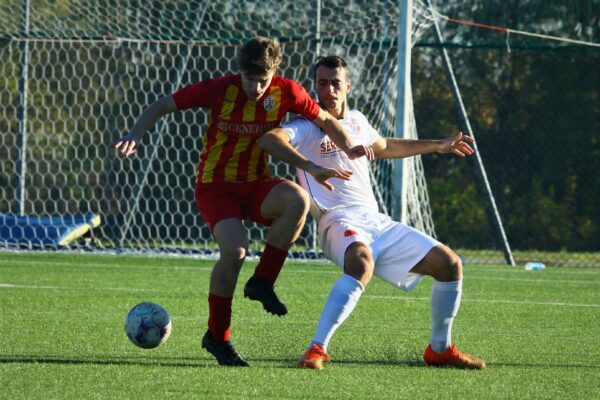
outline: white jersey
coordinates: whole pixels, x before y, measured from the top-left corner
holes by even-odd
[[[311,196],[311,213],[318,222],[318,231],[320,243],[327,258],[343,268],[346,250],[352,243],[360,242],[370,246],[375,264],[374,274],[392,285],[410,291],[424,276],[409,271],[426,256],[433,247],[439,244],[436,240],[412,228],[393,220],[379,211],[371,185],[367,159],[363,157],[355,160],[349,160],[344,152],[338,150],[328,137],[314,124],[302,118],[297,118],[283,126],[291,140],[291,144],[305,157],[320,166],[332,169],[350,170],[354,173],[349,181],[333,178],[329,180],[336,190],[330,191],[316,181],[310,174],[298,169],[297,174],[300,184]],[[354,144],[372,145],[379,135],[363,114],[355,110],[350,110],[341,122]]]
[[[299,117],[283,125],[289,136],[293,147],[309,160],[322,167],[339,170],[349,170],[354,173],[348,181],[337,178],[332,178],[327,181],[334,186],[334,191],[330,191],[315,180],[313,176],[298,168],[297,174],[300,185],[309,193],[311,200],[311,214],[317,220],[327,212],[335,209],[360,206],[376,212],[379,210],[371,185],[368,162],[365,156],[351,161],[344,152],[338,149],[328,136],[323,133],[320,127],[305,119]],[[346,111],[345,117],[340,121],[346,131],[355,145],[372,145],[378,136],[377,132],[369,123],[365,116],[357,110]]]

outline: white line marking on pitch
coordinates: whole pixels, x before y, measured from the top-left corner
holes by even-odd
[[[174,265],[151,265],[151,266],[135,264],[103,263],[90,263],[83,261],[83,263],[75,264],[67,262],[51,261],[13,260],[0,260],[0,264],[30,265],[51,266],[61,266],[117,268],[142,268],[155,269],[162,268],[176,270],[212,270],[213,266],[193,265],[184,265],[180,266]],[[310,270],[289,268],[283,270],[295,273],[339,273],[340,269],[322,269],[321,265],[328,267],[335,266],[331,263],[326,261],[320,263]],[[536,282],[543,282],[550,281],[549,279],[515,278],[480,277],[471,275],[467,265],[464,273],[469,274],[467,279],[488,280],[518,280]],[[507,270],[495,270],[491,268],[471,271],[474,274],[482,274],[489,273],[493,274],[502,273],[531,274],[543,274],[543,272],[532,272],[521,269]],[[553,269],[552,274],[591,275],[600,275],[600,271],[590,271],[582,269],[565,269]],[[600,281],[574,281],[572,280],[567,282],[582,283],[600,283]],[[294,263],[293,259],[288,261]],[[252,262],[257,260],[247,260]]]
[[[499,300],[468,299],[466,299],[463,297],[461,302],[475,302],[501,304],[535,305],[554,306],[581,307],[600,307],[600,304],[588,304],[574,303],[552,302],[523,301]],[[413,300],[424,301],[430,301],[430,297],[409,297],[387,296],[370,295],[366,295],[362,297],[381,299],[406,300],[407,301]]]
[[[92,287],[60,287],[54,286],[32,285],[22,285],[6,283],[0,283],[0,289],[4,288],[9,289],[42,289],[65,290],[71,290],[75,289],[78,290],[82,289],[91,290],[120,291],[152,291],[152,289],[138,288],[114,288]]]
[[[78,267],[89,267],[112,268],[117,268],[121,269],[126,268],[163,269],[184,270],[211,270],[213,266],[190,266],[160,265],[151,265],[151,266],[135,264],[131,265],[125,264],[93,263],[86,263],[76,264],[67,262],[45,261],[44,262],[38,261],[30,261],[0,260],[0,264],[30,265],[39,266],[55,266]]]
[[[496,300],[466,299],[462,298],[462,302],[475,302],[501,304],[541,305],[548,306],[584,307],[600,307],[600,304],[584,304],[574,303],[552,302],[522,301]],[[81,288],[71,288],[51,286],[19,285],[4,283],[0,283],[0,288],[47,289],[83,289]],[[374,299],[384,299],[409,301],[413,300],[422,301],[430,301],[430,297],[406,297],[390,296],[366,295],[362,297]],[[115,291],[149,291],[152,289],[128,288],[86,288],[89,289]]]
[[[574,284],[585,284],[600,285],[600,280],[572,280],[561,278],[561,280],[547,279],[519,278],[488,277],[465,275],[465,281],[473,280],[492,281],[510,281],[523,282],[544,283],[563,284],[567,283]],[[340,270],[336,271],[332,271],[306,270],[285,270],[284,268],[284,272],[301,273],[312,273],[316,272],[321,273],[334,273],[341,274]]]
[[[566,283],[589,284],[600,284],[600,281],[588,280],[570,280],[566,279],[556,280],[549,279],[515,278],[509,278],[487,277],[481,277],[471,276],[467,275],[465,280],[481,280],[488,281],[486,280],[503,281],[513,281],[524,282],[547,283],[545,282],[552,283],[562,284]]]
[[[19,285],[4,283],[0,283],[0,288],[22,288],[41,289],[60,289],[59,287],[51,286],[41,286],[23,285]]]
[[[212,270],[213,266],[196,266],[154,265],[150,266],[138,265],[98,263],[92,263],[76,264],[65,262],[40,261],[0,260],[0,264],[18,264],[48,266],[58,266],[91,267],[129,269],[137,268],[146,269],[161,269],[177,271],[185,270],[194,271],[207,271]],[[525,282],[537,283],[568,284],[600,285],[600,280],[575,280],[563,279],[559,280],[547,279],[490,277],[469,275],[467,270],[465,279],[466,281],[473,280],[483,280]],[[340,269],[323,269],[318,267],[309,270],[303,269],[284,269],[284,272],[299,273],[341,274]],[[591,271],[569,270],[574,274],[578,274],[584,272],[588,272],[592,275]],[[528,273],[527,271],[515,271],[513,272]],[[474,271],[474,273],[481,273],[485,271]],[[491,270],[488,272],[501,272]],[[565,270],[560,272],[567,272]]]

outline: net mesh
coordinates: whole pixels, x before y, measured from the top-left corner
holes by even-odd
[[[330,0],[303,2],[284,1],[272,2],[247,1],[241,2],[220,1],[208,3],[176,1],[144,0],[106,0],[102,1],[84,0],[30,0],[26,2],[13,1],[0,3],[0,33],[4,37],[38,39],[82,39],[121,38],[133,40],[231,42],[242,42],[255,35],[275,36],[289,40],[314,38],[318,31],[330,36],[353,32],[363,32],[383,28],[389,30],[390,36],[394,36],[399,12],[398,2],[387,0],[352,0],[343,4]],[[421,0],[414,0],[413,5],[413,32],[417,38],[431,21],[432,14]],[[29,3],[27,19],[25,13],[25,3]]]
[[[0,34],[7,39],[0,43],[0,71],[7,84],[0,88],[0,155],[0,214],[59,216],[93,213],[101,216],[102,222],[93,232],[94,243],[107,248],[136,249],[183,252],[215,250],[210,231],[195,208],[193,189],[195,169],[201,149],[201,136],[209,117],[203,109],[166,115],[145,137],[136,158],[120,159],[108,145],[127,132],[147,105],[187,84],[218,75],[237,72],[235,58],[240,44],[255,34],[281,38],[284,56],[282,73],[311,89],[311,66],[320,55],[342,55],[350,64],[353,87],[349,106],[360,109],[383,136],[394,136],[396,94],[398,10],[396,1],[353,1],[342,6],[331,0],[307,4],[299,2],[216,2],[201,6],[193,2],[131,1],[38,1],[30,1],[28,12],[17,2],[0,4]],[[409,223],[434,236],[421,159],[410,158]],[[378,159],[371,170],[382,211],[388,212],[392,202],[393,162]],[[312,258],[319,253],[314,222],[309,220],[291,253]],[[414,1],[413,43],[432,21],[420,1]],[[252,250],[261,251],[267,228],[247,222]],[[275,160],[272,166],[276,176],[294,177],[292,168]],[[71,246],[89,245],[89,240],[70,242]],[[31,241],[24,246],[52,246]],[[417,137],[413,115],[411,137]],[[15,230],[25,231],[28,226],[16,226]],[[0,246],[15,245],[6,239]],[[19,111],[26,99],[25,114]]]

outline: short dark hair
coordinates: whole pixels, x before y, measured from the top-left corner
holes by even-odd
[[[346,73],[346,77],[349,81],[349,70],[347,62],[341,57],[337,56],[327,56],[319,59],[314,66],[313,71],[313,79],[316,80],[316,72],[318,68],[322,66],[333,69],[342,68]]]
[[[253,75],[262,75],[276,70],[280,64],[282,60],[280,45],[278,40],[264,37],[257,37],[248,41],[241,47],[238,59],[238,65],[241,71]]]

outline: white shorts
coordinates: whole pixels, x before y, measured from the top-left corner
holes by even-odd
[[[399,288],[410,291],[417,285],[424,276],[409,271],[424,258],[431,249],[441,243],[433,238],[411,227],[393,220],[387,215],[367,209],[358,207],[333,210],[325,214],[319,221],[319,237],[325,256],[333,262],[343,268],[344,264],[344,256],[348,246],[355,242],[362,242],[370,247],[375,264],[374,275]]]

